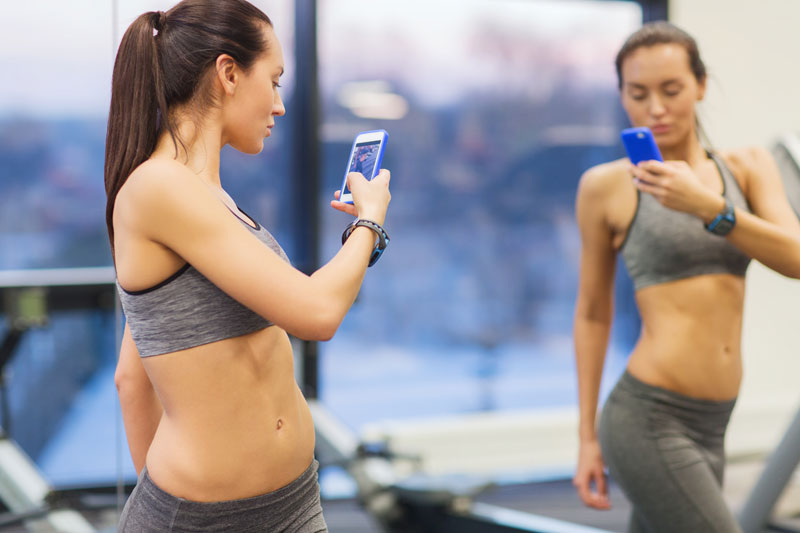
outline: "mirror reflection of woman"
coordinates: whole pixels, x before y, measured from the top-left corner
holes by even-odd
[[[745,272],[751,257],[789,278],[800,278],[800,224],[787,202],[776,164],[764,148],[752,147],[714,152],[705,149],[699,139],[695,105],[704,98],[707,74],[693,37],[667,22],[647,24],[628,38],[618,54],[616,63],[622,104],[633,126],[650,127],[665,161],[647,161],[634,166],[625,158],[588,169],[580,181],[576,208],[582,243],[581,267],[574,330],[579,390],[580,450],[574,484],[584,504],[601,510],[610,508],[605,467],[633,505],[629,532],[733,532],[740,530],[723,498],[724,436],[742,379],[741,334]],[[613,281],[616,256],[621,254],[634,284],[642,329],[625,371],[605,403],[598,423],[596,416],[600,383],[613,313]]]
[[[292,349],[288,334],[311,340],[329,340],[354,301],[376,246],[376,238],[390,199],[388,170],[369,182],[357,173],[348,177],[354,205],[333,201],[333,207],[372,223],[355,227],[335,257],[310,276],[295,269],[270,233],[238,207],[223,188],[219,152],[226,144],[244,153],[257,154],[285,112],[279,89],[285,66],[281,46],[268,16],[244,0],[184,0],[166,12],[148,12],[135,19],[122,38],[114,68],[106,152],[107,221],[126,324],[116,376],[128,443],[139,480],[123,511],[118,531],[254,531],[316,533],[327,531],[321,508],[314,455],[315,436],[310,411],[294,377]]]

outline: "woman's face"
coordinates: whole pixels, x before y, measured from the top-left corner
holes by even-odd
[[[285,109],[279,91],[279,80],[284,71],[284,60],[281,46],[272,28],[267,26],[265,30],[267,37],[267,52],[259,57],[247,72],[241,73],[233,98],[225,111],[227,143],[241,152],[257,155],[263,148],[263,139],[271,135],[271,129],[275,124],[275,117],[285,115]]]
[[[680,44],[660,44],[652,46],[636,48],[623,62],[621,67],[622,79],[621,97],[623,106],[631,122],[634,127],[650,127],[659,146],[671,146],[679,143],[695,133],[695,103],[703,99],[705,88],[705,80],[701,83],[697,81],[690,67],[688,52]]]

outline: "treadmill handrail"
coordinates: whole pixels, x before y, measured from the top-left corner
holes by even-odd
[[[9,288],[42,287],[75,286],[99,286],[115,284],[116,276],[114,267],[108,266],[104,267],[94,267],[50,269],[0,270],[0,289]]]

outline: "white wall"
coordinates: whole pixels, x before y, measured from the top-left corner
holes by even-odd
[[[696,38],[710,74],[708,91],[700,112],[704,125],[715,147],[724,148],[756,144],[771,146],[779,135],[786,132],[800,132],[800,0],[670,0],[669,19]],[[769,451],[800,404],[800,281],[786,279],[755,262],[748,272],[743,345],[745,368],[744,382],[729,431],[728,452],[733,455],[750,451]]]

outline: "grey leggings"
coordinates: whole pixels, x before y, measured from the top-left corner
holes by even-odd
[[[195,502],[176,497],[162,490],[153,483],[145,468],[140,476],[137,484],[127,501],[120,519],[118,533],[173,532],[225,532],[248,533],[263,532],[324,533],[328,530],[322,514],[317,477],[318,464],[315,459],[305,472],[289,484],[273,492],[245,499],[216,502]]]
[[[620,486],[633,506],[628,532],[728,533],[741,531],[723,498],[722,487],[724,463],[724,435],[735,400],[721,402],[696,399],[644,383],[625,372],[608,398],[601,414],[598,431],[604,458],[611,476]]]

